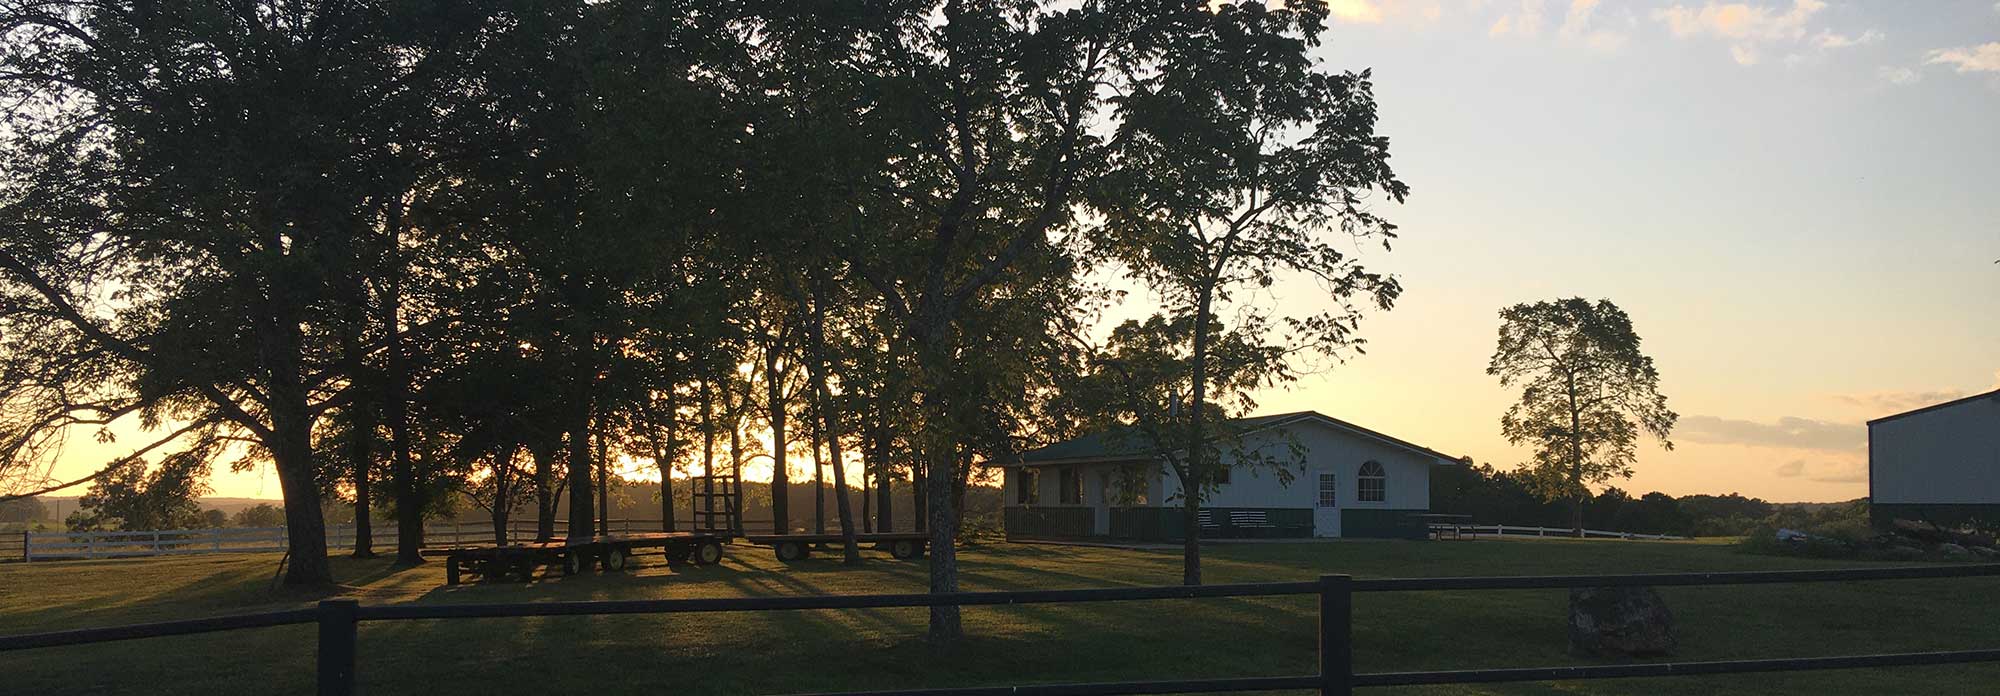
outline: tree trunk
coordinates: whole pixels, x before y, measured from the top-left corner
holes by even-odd
[[[877,470],[877,502],[876,506],[877,516],[876,529],[883,532],[894,532],[893,497],[893,482],[891,460],[891,446],[889,432],[883,423],[886,419],[885,410],[878,406],[877,412],[876,451],[875,457]]]
[[[503,546],[509,543],[509,533],[508,526],[511,513],[511,505],[518,482],[513,469],[513,462],[519,450],[519,443],[507,443],[496,456],[493,468],[495,480],[495,499],[491,508],[491,517],[495,543]]]
[[[676,449],[675,434],[677,407],[670,396],[667,403],[667,412],[663,423],[657,422],[652,424],[664,428],[664,435],[655,430],[648,438],[652,446],[652,454],[654,462],[660,473],[661,521],[663,532],[674,532],[676,526],[673,496],[671,455]],[[665,441],[664,448],[661,441]]]
[[[412,427],[408,408],[412,376],[400,323],[400,288],[392,281],[383,298],[383,319],[387,340],[386,350],[388,373],[384,386],[384,403],[391,436],[392,478],[395,491],[398,528],[396,566],[414,566],[425,562],[420,553],[424,538],[423,519],[424,495],[419,486],[412,451]]]
[[[952,492],[949,483],[932,480],[926,487],[925,500],[928,515],[929,549],[929,589],[932,594],[954,593],[960,591],[955,553],[955,526],[952,511]],[[931,608],[929,619],[929,638],[936,646],[955,642],[963,636],[960,607],[940,604]],[[932,447],[929,468],[932,474],[942,471],[948,472],[953,465],[953,454],[948,446],[938,445]]]
[[[699,528],[708,531],[715,529],[715,495],[714,483],[715,425],[713,415],[713,392],[710,384],[705,378],[701,384],[701,409],[703,448],[703,520]]]
[[[848,495],[840,444],[841,433],[838,407],[833,401],[828,383],[828,362],[826,358],[825,331],[825,295],[823,282],[815,282],[811,338],[813,355],[812,368],[813,387],[821,420],[821,426],[833,470],[833,479],[839,529],[843,544],[843,563],[854,566],[861,563],[852,512],[852,504]],[[823,518],[823,498],[819,505]],[[824,534],[822,519],[819,533]],[[820,482],[816,475],[816,493]]]
[[[598,487],[598,533],[607,535],[610,531],[609,524],[611,509],[607,496],[612,485],[608,464],[606,432],[607,428],[601,419],[594,419],[595,458],[596,462]]]
[[[556,455],[555,447],[538,437],[531,447],[531,455],[534,461],[535,492],[537,505],[536,542],[547,542],[552,539],[557,505],[553,467],[553,461]]]
[[[366,318],[358,310],[350,316],[341,336],[350,382],[350,402],[346,407],[349,423],[348,457],[355,498],[355,509],[353,557],[360,559],[374,558],[372,531],[372,469],[377,421],[374,409],[376,395],[366,387],[366,366],[357,330]]]
[[[786,534],[791,532],[788,501],[789,493],[789,475],[787,459],[786,414],[782,385],[783,375],[779,366],[778,341],[774,340],[771,346],[767,348],[765,355],[768,424],[771,433],[773,470],[770,490],[772,501],[773,534]]]
[[[1201,585],[1200,529],[1198,514],[1205,484],[1209,479],[1210,464],[1205,461],[1206,443],[1204,424],[1206,385],[1206,364],[1209,347],[1209,325],[1211,318],[1214,281],[1210,280],[1201,289],[1198,299],[1191,353],[1190,387],[1191,393],[1189,406],[1186,462],[1182,485],[1184,521],[1183,572],[1183,585]]]
[[[946,594],[959,591],[955,543],[957,530],[952,482],[955,459],[956,434],[949,430],[952,414],[947,386],[955,370],[943,342],[944,322],[938,321],[923,331],[917,332],[920,388],[918,401],[924,412],[922,437],[927,469],[920,499],[926,507],[920,519],[925,520],[929,539],[929,593]],[[963,635],[960,608],[951,604],[931,607],[928,636],[933,645],[940,647],[957,642]]]
[[[873,497],[871,447],[864,437],[860,447],[860,453],[862,457],[862,477],[860,489],[860,499],[861,503],[860,520],[863,533],[873,533],[872,501]]]
[[[373,547],[372,527],[371,474],[373,458],[374,421],[371,410],[364,406],[364,410],[370,410],[370,417],[366,418],[367,428],[351,435],[350,454],[353,470],[352,474],[355,494],[355,512],[353,557],[359,559],[371,559],[376,557]]]
[[[919,453],[919,458],[912,461],[911,471],[912,479],[913,523],[915,531],[921,532],[929,530],[929,502],[927,481],[928,453]]]
[[[1572,499],[1572,521],[1573,533],[1576,538],[1585,538],[1584,527],[1584,510],[1586,497],[1581,494]]]
[[[590,406],[587,401],[580,404],[570,404],[570,439],[567,444],[570,451],[570,529],[563,537],[580,542],[597,536],[598,513],[593,509],[597,502],[590,494]]]
[[[729,448],[731,485],[730,508],[730,531],[739,536],[744,534],[743,517],[741,435],[742,406],[747,405],[747,400],[734,404],[733,415],[730,420],[730,437]]]
[[[1572,533],[1577,538],[1585,538],[1583,523],[1583,497],[1588,494],[1582,483],[1582,464],[1583,460],[1580,415],[1574,373],[1566,373],[1566,385],[1571,425],[1570,433],[1571,455],[1570,477],[1574,496],[1576,496],[1572,517]]]
[[[822,535],[826,533],[825,514],[824,473],[825,464],[822,458],[823,436],[823,419],[813,418],[809,428],[814,472],[812,482],[814,498],[814,528],[813,533]],[[821,415],[819,405],[815,403],[812,410],[815,416]]]
[[[288,562],[284,582],[288,585],[322,585],[332,583],[316,468],[311,449],[312,420],[301,372],[302,337],[297,318],[284,298],[273,298],[271,317],[259,328],[259,351],[269,379],[268,392],[271,441],[266,443],[278,475],[285,504]]]

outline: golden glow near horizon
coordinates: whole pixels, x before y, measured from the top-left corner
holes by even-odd
[[[1353,248],[1374,270],[1395,273],[1407,290],[1395,309],[1363,320],[1368,352],[1259,397],[1261,412],[1313,409],[1436,449],[1509,468],[1527,454],[1501,441],[1497,419],[1514,398],[1485,374],[1502,305],[1570,296],[1612,299],[1629,313],[1662,374],[1662,389],[1681,418],[1672,453],[1642,442],[1636,477],[1620,488],[1676,494],[1736,492],[1778,501],[1850,499],[1865,494],[1865,420],[2000,385],[2000,197],[1993,194],[2000,179],[2000,48],[2000,12],[1990,3],[1655,2],[1454,3],[1430,0],[1333,0],[1322,58],[1333,69],[1370,70],[1397,173],[1413,187],[1409,204],[1376,209],[1401,227],[1392,253],[1370,244]],[[279,487],[266,470],[216,475],[216,496],[276,497]],[[1311,283],[1287,283],[1271,290],[1285,311],[1306,311],[1323,301]],[[56,471],[58,479],[86,475],[112,450],[84,443]],[[1119,317],[1149,313],[1136,296]],[[758,459],[749,475],[768,479],[768,460]]]

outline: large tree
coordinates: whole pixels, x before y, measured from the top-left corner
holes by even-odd
[[[1537,491],[1549,501],[1570,500],[1573,532],[1582,537],[1584,506],[1591,496],[1589,486],[1632,476],[1640,433],[1658,437],[1663,448],[1671,450],[1670,432],[1678,419],[1659,390],[1659,374],[1650,357],[1644,354],[1629,316],[1609,300],[1566,299],[1518,304],[1502,310],[1497,348],[1486,371],[1507,387],[1520,386],[1520,398],[1501,418],[1502,433],[1511,443],[1531,445],[1535,450],[1523,467]]]
[[[85,359],[104,377],[89,388],[110,397],[79,405],[99,420],[140,413],[148,425],[188,422],[226,428],[274,464],[284,496],[291,555],[287,583],[330,581],[312,436],[315,421],[332,403],[339,363],[320,317],[334,313],[334,279],[353,245],[376,221],[370,213],[383,176],[416,150],[399,141],[411,122],[435,119],[429,99],[443,92],[436,63],[455,59],[460,38],[484,23],[479,11],[430,13],[414,6],[260,0],[249,2],[33,2],[0,6],[6,49],[0,52],[0,97],[10,105],[5,136],[4,231],[0,238],[0,290],[13,317],[61,326],[47,345],[55,362]]]
[[[1118,99],[1124,117],[1113,142],[1111,168],[1092,188],[1105,225],[1092,238],[1093,247],[1161,298],[1170,316],[1123,329],[1128,345],[1142,328],[1172,332],[1186,371],[1165,392],[1138,384],[1146,399],[1172,399],[1134,410],[1158,409],[1171,416],[1143,430],[1167,436],[1151,444],[1165,456],[1183,491],[1184,583],[1200,584],[1198,506],[1224,464],[1211,440],[1226,428],[1215,419],[1235,413],[1211,405],[1248,402],[1235,393],[1215,400],[1212,389],[1288,377],[1292,355],[1334,356],[1361,343],[1354,333],[1364,309],[1388,309],[1401,291],[1396,280],[1370,271],[1344,250],[1364,241],[1393,239],[1395,227],[1370,209],[1370,194],[1401,203],[1408,190],[1388,166],[1388,139],[1375,133],[1376,109],[1368,74],[1320,71],[1309,51],[1318,44],[1326,10],[1322,3],[1300,3],[1283,9],[1225,5],[1161,49],[1160,69],[1136,80]],[[1267,289],[1287,280],[1320,288],[1310,304],[1289,293],[1282,305],[1316,309],[1284,316]],[[1223,340],[1235,341],[1234,362],[1219,365],[1214,358]]]

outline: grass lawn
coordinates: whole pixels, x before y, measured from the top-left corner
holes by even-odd
[[[359,672],[365,694],[619,693],[770,694],[818,690],[993,685],[1017,683],[1303,674],[1315,670],[1315,605],[1310,597],[1182,600],[965,609],[968,640],[943,654],[924,645],[925,609],[900,609],[363,623]],[[1722,587],[1663,588],[1678,621],[1683,661],[2000,647],[2000,578]],[[1658,542],[1468,541],[1216,545],[1204,550],[1210,582],[1298,580],[1333,571],[1372,577],[1776,569],[1863,565],[1749,555],[1718,544]],[[342,593],[370,604],[531,601],[920,591],[925,566],[871,553],[865,566],[847,569],[825,555],[784,567],[766,549],[736,546],[721,566],[668,568],[655,559],[617,576],[543,577],[530,584],[444,585],[441,565],[395,571],[384,561],[335,560]],[[276,556],[244,555],[0,565],[0,633],[33,632],[303,606],[320,597],[269,591]],[[314,628],[307,625],[0,654],[0,693],[102,693],[291,694],[312,690]],[[1577,664],[1565,654],[1563,590],[1363,594],[1356,598],[1355,657],[1358,671]],[[2000,666],[1981,665],[1736,676],[1372,690],[1384,694],[1982,694],[2000,690]],[[1095,587],[1170,584],[1179,579],[1178,553],[996,543],[963,550],[961,573],[967,590]]]

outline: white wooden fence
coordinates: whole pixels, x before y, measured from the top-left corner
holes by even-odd
[[[68,532],[24,532],[13,535],[21,541],[20,560],[90,559],[195,554],[279,552],[286,550],[286,527],[222,528],[172,530]],[[425,546],[447,547],[493,542],[493,525],[489,522],[435,522],[425,525]],[[352,549],[356,539],[352,524],[328,525],[327,542],[329,550]],[[661,520],[610,520],[605,531],[614,533],[659,531]],[[398,527],[378,524],[370,532],[377,550],[395,547]],[[537,533],[535,520],[509,521],[509,539],[531,539]],[[559,519],[554,525],[557,535],[561,535],[568,525]],[[693,529],[692,521],[679,521],[680,529]]]
[[[1434,523],[1429,526],[1434,533],[1441,532],[1448,534],[1457,533],[1464,536],[1524,536],[1547,537],[1574,537],[1574,529],[1562,528],[1510,525],[1487,525]],[[1594,530],[1583,529],[1585,538],[1608,538],[1634,540],[1686,540],[1682,536]]]

